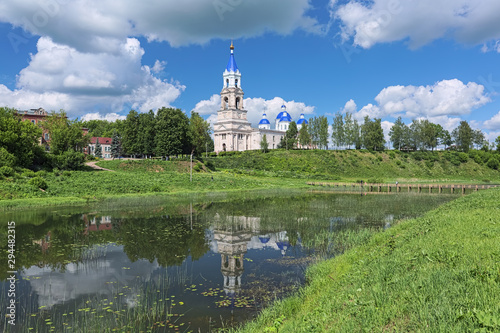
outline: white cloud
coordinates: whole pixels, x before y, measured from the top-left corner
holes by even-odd
[[[343,112],[346,113],[346,112],[353,113],[357,111],[357,106],[353,99],[350,99],[345,105],[343,109]]]
[[[151,40],[167,41],[174,46],[187,45],[193,43],[203,44],[215,38],[235,38],[257,36],[269,31],[287,35],[297,29],[316,32],[321,30],[316,20],[306,15],[311,7],[309,0],[254,0],[250,1],[236,0],[232,1],[218,0],[188,0],[180,2],[173,0],[154,0],[146,1],[124,0],[119,1],[107,0],[5,0],[0,3],[0,22],[7,22],[21,27],[35,35],[51,37],[57,43],[71,46],[81,51],[114,53],[119,51],[121,41],[130,36],[144,36]]]
[[[344,40],[352,39],[354,45],[369,48],[376,44],[404,40],[408,40],[411,48],[417,48],[439,38],[453,38],[462,43],[477,45],[500,39],[500,2],[496,0],[420,0],[416,1],[400,0],[377,0],[362,2],[351,0],[346,4],[335,5],[336,0],[331,0],[332,16],[341,21],[342,35]]]
[[[271,123],[271,129],[274,125],[275,118],[281,110],[281,105],[285,104],[287,108],[287,112],[292,116],[292,120],[297,121],[302,113],[306,115],[310,115],[314,113],[315,106],[308,106],[304,103],[292,101],[285,102],[282,98],[276,97],[270,100],[266,100],[262,98],[250,98],[244,99],[243,106],[248,111],[247,116],[248,121],[255,127],[256,127],[262,118],[262,114],[266,113]],[[197,112],[201,115],[210,115],[210,117],[215,123],[217,111],[220,109],[220,95],[215,94],[208,100],[203,100],[197,103],[193,111]]]
[[[490,119],[484,122],[483,124],[485,128],[492,130],[496,130],[496,131],[500,130],[500,111]]]
[[[110,113],[103,115],[99,114],[101,113],[95,112],[97,113],[88,113],[81,117],[81,119],[85,121],[94,120],[105,120],[111,122],[113,122],[117,120],[125,120],[127,116],[123,116],[116,113]]]
[[[5,104],[17,108],[25,108],[42,107],[48,110],[54,110],[65,109],[71,118],[92,110],[100,109],[109,112],[119,112],[131,107],[143,112],[165,106],[169,107],[178,97],[185,88],[181,83],[163,81],[153,75],[151,69],[147,66],[141,66],[141,60],[144,52],[137,39],[129,38],[119,47],[119,52],[114,54],[104,53],[94,54],[80,52],[73,48],[55,43],[47,37],[41,37],[37,44],[37,53],[31,56],[31,60],[28,66],[22,70],[18,76],[16,89],[11,91],[6,86],[0,86],[0,95]],[[153,68],[158,68],[163,65],[157,63]]]

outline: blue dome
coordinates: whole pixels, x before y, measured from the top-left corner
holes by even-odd
[[[261,119],[259,123],[259,125],[266,124],[270,124],[269,120],[265,118],[263,119]]]
[[[305,119],[302,118],[297,121],[297,125],[306,124],[308,124],[308,121]]]
[[[284,121],[288,121],[291,122],[292,120],[291,116],[288,113],[284,112],[283,111],[281,118],[279,120],[280,122]]]
[[[270,241],[270,237],[266,236],[259,236],[259,240],[260,240],[262,244],[265,244],[269,242]]]
[[[227,65],[226,70],[230,72],[234,72],[238,71],[238,69],[237,65],[235,61],[234,55],[235,54],[231,53],[229,61]]]
[[[281,112],[277,115],[276,119],[281,119],[283,116],[284,112],[283,111]]]

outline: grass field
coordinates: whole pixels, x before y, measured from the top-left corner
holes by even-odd
[[[314,266],[308,270],[308,285],[295,296],[278,302],[272,307],[265,310],[257,319],[238,332],[445,332],[500,332],[500,190],[494,189],[465,196],[442,206],[420,218],[402,222],[382,233],[375,234],[367,244],[355,247],[342,255]]]

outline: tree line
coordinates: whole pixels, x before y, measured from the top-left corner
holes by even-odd
[[[480,129],[473,130],[467,121],[462,121],[451,133],[438,124],[433,123],[426,119],[415,119],[407,126],[399,116],[390,130],[389,135],[393,148],[403,151],[419,151],[433,150],[441,145],[446,149],[450,149],[467,152],[471,149],[479,149],[488,150],[493,148],[485,138],[484,134]],[[343,114],[339,112],[333,118],[331,126],[331,143],[332,147],[352,148],[359,149],[363,148],[374,151],[384,150],[386,143],[380,118],[371,119],[366,115],[363,123],[359,124],[350,112]],[[309,148],[328,149],[328,142],[329,124],[326,116],[310,118],[309,125],[303,125],[299,131],[295,122],[291,122],[290,126],[280,143],[279,148],[293,149],[298,148]],[[500,152],[500,136],[495,140],[496,150]],[[264,151],[265,143],[260,147]]]

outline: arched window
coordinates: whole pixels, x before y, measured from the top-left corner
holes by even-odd
[[[239,109],[240,107],[239,108],[240,104],[240,98],[238,98],[240,97],[236,98],[236,109]]]
[[[238,79],[236,79],[235,82],[235,86],[237,89],[238,85]]]
[[[226,87],[229,87],[229,79],[226,79]]]
[[[224,109],[228,109],[228,105],[229,101],[228,102],[228,97],[225,97],[224,100]]]

